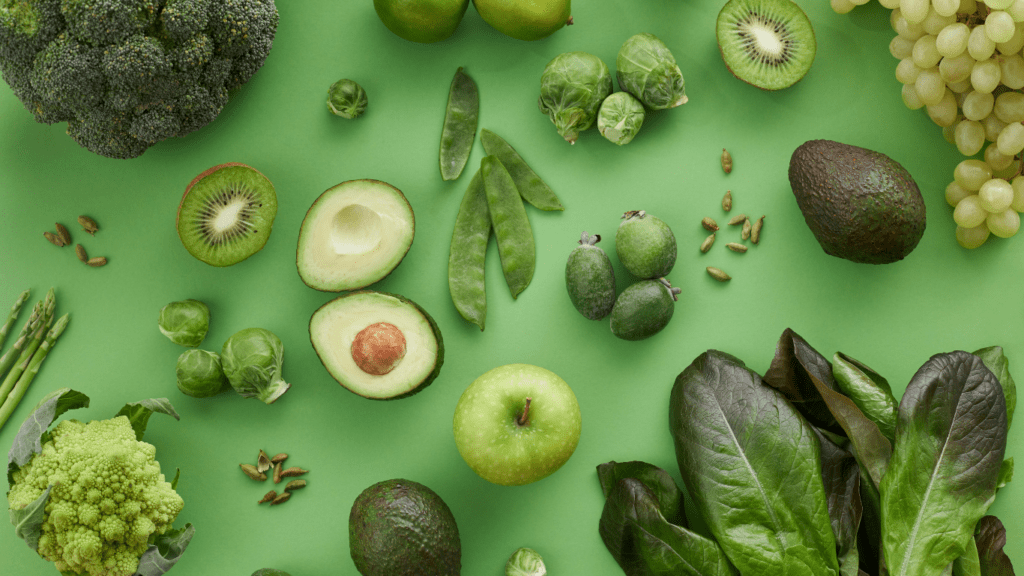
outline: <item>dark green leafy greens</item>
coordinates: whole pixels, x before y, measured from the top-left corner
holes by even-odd
[[[853,454],[835,443],[819,431],[815,429],[821,450],[822,477],[832,529],[836,539],[837,552],[842,575],[856,574],[859,564],[859,553],[857,545],[857,537],[863,510],[860,489],[860,468]]]
[[[838,351],[833,358],[833,375],[838,390],[850,398],[863,413],[867,417],[878,426],[881,433],[891,442],[895,439],[896,416],[898,409],[898,403],[892,393],[888,381],[876,372],[862,363]]]
[[[623,462],[616,462],[612,461],[598,466],[597,471],[602,490],[606,499],[620,480],[627,478],[633,478],[642,482],[657,500],[658,508],[667,521],[682,526],[686,525],[682,494],[672,478],[666,471],[651,464],[639,461]]]
[[[1006,542],[1006,533],[1003,525],[995,516],[984,516],[978,523],[975,539],[977,549],[979,554],[980,572],[981,576],[1014,576],[1014,571],[1011,562],[1003,550]]]
[[[984,514],[994,496],[1005,449],[1007,430],[1005,401],[999,383],[978,357],[964,352],[935,355],[917,372],[908,385],[900,404],[893,455],[880,487],[883,549],[891,576],[925,576],[938,575],[967,551],[975,526]]]
[[[1007,426],[1011,426],[1016,403],[1016,390],[1015,383],[1009,372],[1008,360],[1003,353],[1002,346],[992,346],[975,351],[974,355],[978,356],[999,382],[1003,391],[1007,413]]]

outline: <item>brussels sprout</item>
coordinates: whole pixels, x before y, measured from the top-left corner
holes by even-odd
[[[546,567],[540,554],[532,549],[523,547],[515,551],[508,560],[506,564],[505,571],[506,576],[547,576]]]
[[[617,92],[608,96],[603,102],[599,111],[597,122],[600,133],[608,140],[618,145],[623,145],[629,143],[640,129],[645,117],[645,111],[643,105],[628,92]]]
[[[190,299],[188,300],[169,303],[161,309],[158,322],[159,330],[174,343],[188,347],[198,347],[204,339],[209,329],[210,311],[206,304],[197,300]]]
[[[187,395],[197,398],[203,398],[216,395],[230,387],[229,383],[222,369],[220,357],[216,353],[204,350],[192,349],[186,351],[179,356],[176,369],[177,377],[177,385],[180,391]]]
[[[687,102],[688,98],[685,94],[683,76],[673,56],[665,44],[653,34],[643,33],[630,37],[621,47],[616,60],[616,75],[620,89],[629,92],[649,108],[656,110],[676,107]]]
[[[579,132],[592,126],[596,118],[601,102],[611,93],[612,85],[610,70],[600,58],[584,52],[571,52],[558,55],[547,64],[541,78],[539,105],[541,112],[547,114],[565,140],[572,144],[577,140]]]
[[[366,110],[368,103],[366,92],[358,83],[349,79],[343,79],[332,84],[329,90],[327,104],[332,113],[347,119],[353,119],[362,115]]]
[[[240,331],[231,336],[224,344],[221,355],[222,367],[231,386],[243,397],[255,397],[268,404],[272,404],[292,386],[281,378],[284,348],[279,338],[270,331],[260,328],[248,328]]]

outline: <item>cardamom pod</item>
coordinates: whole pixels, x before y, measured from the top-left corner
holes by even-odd
[[[239,464],[241,470],[249,477],[254,480],[262,482],[266,480],[267,478],[266,474],[258,471],[256,467],[250,464]]]
[[[745,214],[740,214],[733,217],[729,220],[728,225],[735,225],[742,224],[747,218]]]
[[[272,457],[270,460],[272,464],[277,464],[282,462],[288,458],[288,454],[284,453],[279,453]]]
[[[744,245],[739,243],[731,242],[726,244],[726,247],[735,252],[744,253],[749,249]]]
[[[291,493],[287,492],[283,492],[275,497],[270,504],[272,506],[281,504],[287,501],[291,497]]]
[[[760,234],[762,229],[765,216],[763,214],[754,224],[752,228],[751,235],[751,241],[755,244],[759,243]]]
[[[723,282],[731,280],[731,276],[726,273],[720,269],[713,267],[707,267],[706,269],[709,275],[716,280]]]
[[[75,248],[76,256],[77,254],[78,259],[84,263],[88,263],[89,258],[85,249],[81,244],[77,244]]]
[[[79,224],[83,227],[83,230],[93,236],[98,229],[98,224],[94,220],[87,216],[81,214],[77,220]]]
[[[262,504],[264,503],[273,501],[278,495],[275,490],[271,490],[264,495],[262,499],[258,501],[258,504]]]
[[[285,491],[292,491],[303,488],[308,484],[305,480],[298,479],[300,480],[293,480],[289,482],[286,486]]]
[[[107,264],[107,259],[104,257],[93,257],[88,259],[86,263],[90,266],[95,267],[99,267],[103,266]]]
[[[55,223],[55,227],[60,237],[66,245],[71,243],[71,238],[70,234],[68,230],[65,226],[58,222],[59,223]]]
[[[281,477],[282,471],[282,467],[281,462],[277,462],[274,466],[273,479],[274,483],[280,483],[282,476]]]
[[[727,174],[731,173],[733,166],[733,160],[730,153],[723,147],[721,158],[721,162],[723,171]]]
[[[732,206],[732,199],[731,190],[726,192],[723,198],[722,203],[723,210],[727,212],[731,210]]]
[[[719,226],[712,218],[708,217],[704,217],[702,220],[702,226],[707,230],[713,232],[719,230]]]
[[[267,471],[271,468],[271,462],[267,454],[261,449],[258,456],[257,467],[258,472],[263,473]]]
[[[699,250],[703,253],[707,253],[711,248],[715,241],[716,233],[713,233],[707,237],[702,243]]]
[[[43,234],[46,239],[57,247],[61,247],[66,246],[62,238],[51,232],[47,231],[43,233]]]
[[[280,475],[282,478],[286,477],[290,477],[299,476],[308,473],[308,470],[303,469],[298,467],[290,467],[282,471]]]
[[[749,218],[744,221],[742,230],[741,235],[741,240],[746,240],[750,238],[752,227]]]

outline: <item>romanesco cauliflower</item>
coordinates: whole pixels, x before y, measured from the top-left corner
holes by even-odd
[[[52,430],[50,440],[42,444],[42,451],[15,473],[8,497],[11,510],[22,509],[38,499],[49,486],[53,486],[45,511],[47,515],[38,544],[38,554],[53,562],[60,571],[92,576],[131,576],[135,571],[152,535],[166,533],[183,507],[183,501],[161,473],[153,445],[138,441],[127,416],[119,416],[112,419],[83,423],[76,420],[63,421]]]

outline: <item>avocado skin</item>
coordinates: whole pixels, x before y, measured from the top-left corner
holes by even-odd
[[[455,518],[441,497],[424,485],[404,479],[392,479],[372,485],[357,497],[350,512],[349,525],[350,552],[357,569],[363,576],[459,576],[461,569],[461,544]]]
[[[881,153],[829,140],[813,140],[804,143],[793,152],[788,173],[793,192],[807,224],[823,249],[827,254],[860,263],[882,264],[900,261],[915,248],[924,233],[926,222],[925,204],[919,189],[909,172],[896,161]]]

